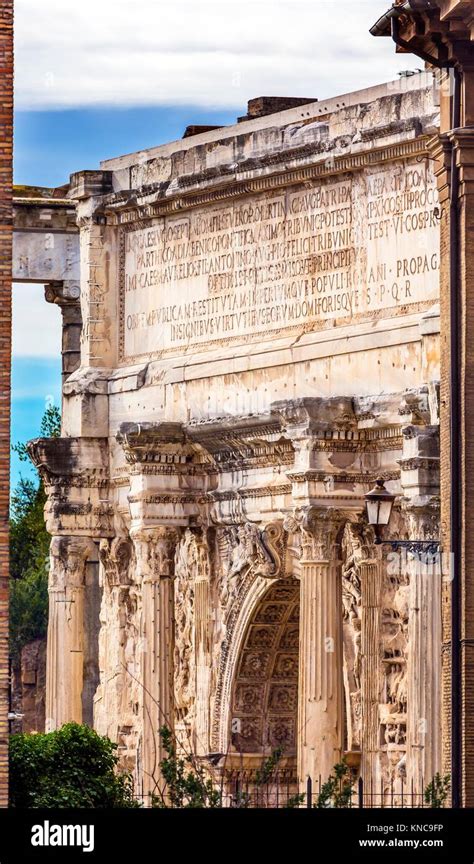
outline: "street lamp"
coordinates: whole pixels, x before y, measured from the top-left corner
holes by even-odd
[[[376,545],[389,545],[394,552],[403,548],[412,554],[418,554],[422,552],[431,555],[439,555],[440,547],[439,542],[431,540],[427,541],[413,540],[382,540],[380,530],[381,528],[389,525],[394,502],[396,497],[386,489],[383,478],[378,477],[374,488],[365,495],[368,522],[374,529]]]
[[[375,487],[365,496],[367,507],[367,511],[368,521],[370,525],[374,526],[376,535],[376,542],[381,544],[378,528],[389,524],[393,506],[396,497],[386,489],[383,478],[377,478]]]

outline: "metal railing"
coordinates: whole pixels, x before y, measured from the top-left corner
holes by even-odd
[[[382,781],[378,784],[364,782],[363,778],[354,779],[352,783],[342,780],[335,791],[337,794],[324,803],[324,782],[320,775],[315,783],[311,778],[307,778],[306,784],[299,785],[297,778],[288,773],[282,772],[263,785],[256,785],[251,772],[233,772],[226,785],[222,798],[222,807],[273,808],[315,808],[319,806],[354,808],[388,808],[392,809],[429,808],[424,795],[424,781],[416,790],[413,782],[408,783],[404,778],[398,778],[387,784]]]
[[[363,778],[343,779],[330,796],[325,795],[325,781],[319,776],[315,782],[309,777],[305,784],[300,785],[293,770],[282,770],[276,773],[265,784],[258,780],[255,771],[231,770],[222,780],[220,788],[216,786],[217,798],[214,802],[214,807],[228,809],[310,809],[324,807],[346,809],[364,808],[385,809],[393,809],[430,808],[423,791],[416,790],[413,783],[409,783],[402,777],[387,783],[364,783]],[[144,796],[140,800],[143,806],[151,805],[151,796]],[[419,789],[424,790],[423,780]],[[211,806],[207,802],[200,806]]]

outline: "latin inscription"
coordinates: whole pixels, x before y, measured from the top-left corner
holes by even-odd
[[[219,341],[260,341],[366,317],[438,298],[439,220],[437,193],[427,162],[405,166],[401,165],[340,180],[289,189],[271,196],[254,196],[177,217],[155,219],[149,227],[124,231],[124,263],[122,277],[122,318],[124,357],[211,347]]]

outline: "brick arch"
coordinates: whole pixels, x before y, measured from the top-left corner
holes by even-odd
[[[299,583],[294,580],[281,580],[270,587],[257,604],[247,626],[239,656],[231,694],[230,729],[231,751],[247,754],[263,754],[281,746],[285,756],[296,757],[297,736],[298,668],[299,632]]]

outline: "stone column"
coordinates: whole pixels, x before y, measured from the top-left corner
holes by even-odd
[[[441,592],[442,568],[439,556],[422,556],[410,559],[410,580],[408,632],[408,680],[407,755],[408,781],[416,793],[422,793],[424,788],[441,768],[441,626]],[[410,506],[406,508],[409,524],[410,536],[420,540],[439,539],[439,506],[423,507]]]
[[[51,560],[49,580],[49,618],[47,646],[46,699],[46,730],[51,731],[70,721],[82,723],[82,698],[84,678],[84,603],[86,567],[88,559],[94,558],[96,553],[95,545],[89,538],[74,536],[53,537],[51,548]]]
[[[165,755],[158,730],[165,725],[173,731],[173,652],[174,648],[173,627],[173,592],[174,558],[178,532],[173,527],[159,526],[132,532],[137,562],[137,582],[142,584],[142,607],[140,645],[142,655],[141,670],[143,697],[143,735],[142,756],[143,796],[164,794],[164,786],[160,773],[160,763]],[[145,804],[152,803],[146,797]]]
[[[360,562],[361,596],[362,613],[361,630],[361,713],[362,717],[361,740],[361,772],[366,789],[376,788],[380,775],[380,724],[379,707],[381,699],[381,662],[382,658],[381,631],[382,580],[381,555],[377,555],[374,547],[364,547],[365,553]]]
[[[337,535],[341,524],[341,516],[335,511],[311,508],[306,513],[302,526],[302,545],[300,603],[300,640],[298,730],[298,773],[301,789],[305,787],[307,778],[311,777],[316,787],[320,775],[323,783],[327,780],[335,764],[341,760],[343,741],[342,605],[340,563],[338,559]]]

